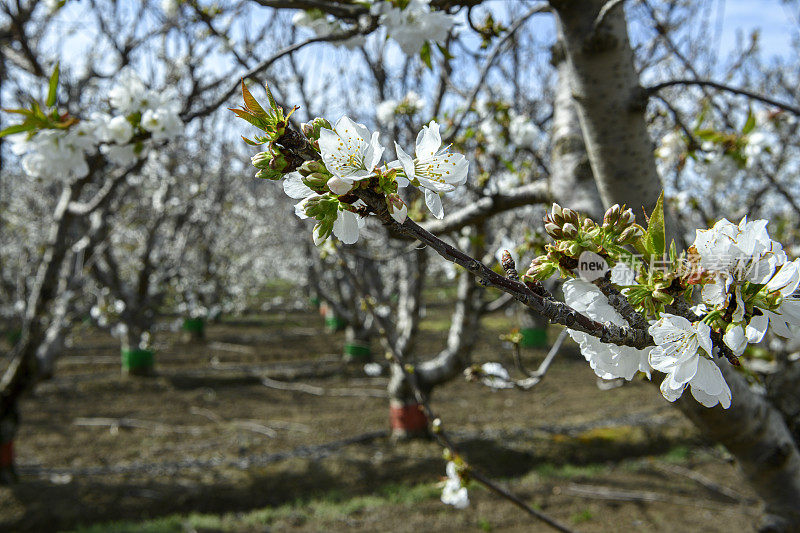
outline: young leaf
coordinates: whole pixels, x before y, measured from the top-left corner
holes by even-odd
[[[47,107],[52,107],[56,103],[57,93],[57,89],[59,78],[60,65],[57,63],[53,72],[49,80],[49,85],[46,103]]]
[[[245,107],[252,112],[260,116],[266,116],[266,112],[260,105],[247,88],[243,79],[242,78],[241,82],[243,98],[244,98]]]
[[[34,130],[35,126],[33,124],[25,123],[20,124],[12,125],[0,131],[0,138],[10,135]]]
[[[259,129],[263,129],[264,127],[263,121],[246,110],[229,108],[237,117],[245,120]]]
[[[429,70],[432,70],[431,49],[430,44],[427,40],[423,45],[420,51],[420,57],[425,65],[427,66]]]
[[[453,59],[454,57],[449,51],[447,48],[442,45],[438,43],[436,43],[437,47],[439,50],[447,60]]]
[[[749,108],[747,118],[742,130],[742,135],[746,135],[752,131],[755,128],[756,124],[755,116]]]
[[[650,242],[650,246],[653,252],[659,256],[663,256],[666,251],[666,240],[663,201],[663,190],[650,217],[646,236]]]
[[[243,136],[242,135],[242,139],[248,144],[252,146],[259,146],[263,144],[263,142],[257,142],[249,139]]]

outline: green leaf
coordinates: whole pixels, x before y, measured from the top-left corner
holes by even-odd
[[[651,240],[646,233],[633,243],[634,248],[641,254],[645,260],[649,260],[653,253]]]
[[[34,130],[36,125],[27,123],[22,123],[24,124],[19,124],[10,126],[0,131],[0,138],[10,135]]]
[[[431,57],[431,49],[430,44],[427,40],[423,45],[420,51],[420,57],[423,62],[428,68],[429,70],[433,69]]]
[[[57,93],[57,89],[59,78],[60,67],[58,62],[50,78],[46,104],[48,107],[52,107],[56,103]]]
[[[265,85],[266,92],[271,109],[275,111],[278,118],[282,113],[282,109],[277,104],[274,98],[268,85]]]
[[[436,45],[439,50],[447,60],[453,59],[454,57],[449,51],[447,48],[437,42]]]
[[[267,114],[250,92],[247,88],[245,84],[244,79],[242,79],[241,83],[244,102],[246,108],[255,114],[266,117]]]
[[[663,201],[663,190],[650,217],[646,236],[649,241],[649,247],[656,256],[663,257],[666,251],[666,240]]]
[[[262,120],[255,116],[247,110],[239,109],[235,109],[229,108],[230,111],[234,112],[236,116],[248,122],[254,126],[260,129],[264,129],[264,124]]]
[[[265,143],[261,142],[257,142],[249,139],[243,136],[242,135],[242,139],[248,144],[252,146],[259,146]]]
[[[754,129],[756,125],[755,115],[753,114],[751,109],[749,109],[747,119],[741,133],[742,135],[746,135]]]

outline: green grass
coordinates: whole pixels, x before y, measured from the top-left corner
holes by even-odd
[[[332,491],[319,498],[310,500],[301,500],[275,507],[269,507],[242,513],[231,513],[219,515],[194,513],[188,514],[176,514],[158,518],[139,521],[116,521],[80,527],[74,533],[103,533],[109,531],[120,533],[180,533],[190,529],[206,528],[227,531],[233,531],[251,527],[269,525],[284,518],[303,522],[313,520],[324,522],[332,521],[384,506],[398,505],[410,507],[422,502],[439,498],[441,489],[434,484],[422,484],[410,487],[397,484],[390,484],[382,487],[374,494],[350,497],[340,491]]]
[[[689,457],[691,453],[690,447],[685,446],[676,446],[660,457],[666,462],[673,463],[682,463],[686,461]]]
[[[573,514],[570,518],[571,521],[576,524],[587,522],[592,520],[593,516],[592,512],[588,509],[584,509],[583,511]]]

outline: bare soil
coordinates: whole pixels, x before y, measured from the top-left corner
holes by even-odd
[[[145,379],[121,376],[117,342],[86,325],[58,365],[54,378],[39,385],[22,403],[22,424],[16,443],[21,483],[0,489],[0,531],[69,530],[99,524],[94,530],[379,531],[532,531],[547,530],[509,503],[478,487],[470,489],[471,506],[462,512],[440,503],[436,484],[445,473],[441,449],[431,441],[392,442],[388,435],[388,402],[384,395],[386,377],[367,378],[359,366],[341,364],[342,333],[324,333],[320,316],[310,311],[272,313],[207,326],[205,343],[183,344],[177,332],[156,335],[156,375]],[[436,391],[432,402],[468,460],[508,486],[531,504],[579,531],[739,531],[753,528],[759,509],[733,462],[722,449],[702,440],[687,420],[661,398],[655,386],[639,380],[611,391],[601,391],[589,366],[565,349],[544,381],[532,391],[493,391],[459,378]],[[505,360],[510,356],[497,337],[513,322],[500,314],[483,321],[487,332],[474,361]],[[419,342],[434,354],[445,341],[445,310],[432,309]],[[543,357],[542,351],[526,350],[531,366]],[[147,520],[172,516],[161,522]]]

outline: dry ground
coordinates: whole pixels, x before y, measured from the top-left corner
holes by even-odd
[[[93,531],[545,531],[509,503],[477,487],[470,490],[471,506],[463,512],[439,503],[437,483],[445,472],[440,448],[429,440],[394,444],[386,435],[388,412],[384,378],[367,378],[358,366],[346,367],[338,361],[343,334],[322,333],[320,317],[311,311],[277,312],[209,326],[205,344],[182,344],[175,333],[157,335],[157,377],[125,379],[119,375],[118,348],[114,340],[86,326],[59,365],[54,379],[41,384],[22,404],[22,427],[16,444],[22,482],[12,487],[0,487],[0,531],[89,529]],[[459,379],[437,390],[433,402],[469,460],[509,486],[531,504],[580,531],[725,531],[751,529],[759,510],[743,480],[723,450],[701,440],[689,423],[646,382],[636,382],[611,391],[600,391],[586,362],[565,356],[559,358],[546,379],[534,391],[493,391]],[[474,358],[480,362],[509,356],[496,337],[512,323],[499,314],[484,321],[488,331]],[[420,344],[435,352],[445,339],[446,310],[431,310]],[[264,376],[305,390],[284,391],[262,384]],[[531,350],[526,355],[532,364],[544,354]]]

